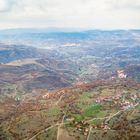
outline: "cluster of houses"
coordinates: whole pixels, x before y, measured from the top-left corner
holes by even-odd
[[[117,71],[118,77],[119,79],[123,79],[127,78],[127,74],[124,73],[124,70],[119,70]]]
[[[100,96],[95,99],[95,102],[98,103],[102,103],[104,101],[115,101],[115,104],[118,104],[119,103],[121,107],[122,110],[126,110],[132,108],[134,105],[134,103],[129,101],[130,100],[125,99],[122,99],[122,95],[120,94],[115,95],[117,96]],[[137,98],[137,95],[133,95],[133,97],[132,95],[130,99],[132,99],[134,102]]]
[[[84,125],[86,124],[81,122],[80,123],[76,122],[75,121],[76,127],[76,129],[81,132],[84,136],[87,136],[89,132],[89,124]],[[105,130],[109,130],[110,128],[108,125],[108,123],[102,122],[98,127],[99,128]],[[91,127],[97,129],[97,127],[98,126],[93,126]]]
[[[111,129],[110,128],[110,126],[109,128],[108,123],[102,122],[100,128],[101,128],[105,130]]]
[[[117,96],[100,96],[96,98],[95,102],[97,103],[101,103],[103,101],[109,101],[116,100],[116,101],[120,99],[121,99],[122,95],[120,94],[115,95]]]
[[[52,92],[45,91],[41,93],[43,99],[46,99],[55,98],[59,97],[65,93],[65,90],[60,90],[62,91],[57,91],[55,94]]]
[[[126,110],[131,108],[135,105],[133,103],[127,100],[122,100],[121,103],[121,108],[124,110]]]
[[[44,100],[45,99],[50,99],[53,95],[54,94],[47,92],[49,93],[47,93],[42,96]]]
[[[80,122],[74,121],[74,124],[77,130],[78,131],[84,135],[85,136],[87,136],[90,130],[89,129],[89,124],[83,121]],[[99,126],[98,124],[98,128],[96,125],[94,125],[91,127],[95,129],[99,128],[104,130],[108,130],[111,128],[107,125],[109,124],[105,122],[102,122]]]
[[[89,132],[89,124],[82,121],[81,122],[77,122],[75,121],[74,125],[75,125],[77,130],[81,132],[84,136],[87,136]]]
[[[116,95],[118,96],[110,97],[99,97],[96,99],[96,103],[100,103],[104,101],[110,101],[115,100],[115,101],[119,100],[120,102],[121,96],[122,95]],[[121,109],[126,110],[131,108],[135,105],[133,103],[129,101],[124,99],[125,100],[121,100],[120,105],[121,105]],[[132,97],[132,98],[135,102],[136,97]],[[115,103],[117,103],[116,101]]]

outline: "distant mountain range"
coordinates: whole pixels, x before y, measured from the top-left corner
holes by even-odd
[[[36,70],[41,69],[41,73],[44,74],[44,67],[48,70],[52,71],[59,75],[64,74],[66,86],[72,84],[76,82],[91,81],[101,79],[109,79],[112,77],[117,77],[117,70],[121,69],[126,70],[128,76],[132,77],[138,80],[140,79],[139,72],[137,71],[132,73],[131,71],[127,70],[130,67],[139,67],[140,57],[140,30],[114,30],[110,31],[94,30],[85,31],[69,32],[65,30],[65,32],[61,32],[57,29],[12,29],[8,30],[4,30],[0,34],[0,64],[10,64],[16,61],[21,60],[25,68],[25,65],[27,69],[33,67],[31,66],[35,64]],[[29,60],[30,58],[30,62],[34,62],[33,59],[37,63],[26,63],[25,60]],[[40,68],[41,64],[44,66]],[[14,65],[11,66],[14,67]]]

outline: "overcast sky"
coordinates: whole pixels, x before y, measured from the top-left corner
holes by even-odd
[[[40,28],[46,27],[45,28],[49,27],[68,28],[66,27],[75,28],[81,28],[104,29],[128,29],[140,28],[140,0],[0,0],[0,29],[7,28],[35,27]]]

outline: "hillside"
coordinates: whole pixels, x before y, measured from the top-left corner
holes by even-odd
[[[138,140],[139,136],[139,98],[140,100],[139,89],[140,85],[137,84],[132,81],[118,81],[114,80],[112,81],[98,81],[77,86],[73,87],[50,91],[46,89],[42,90],[35,90],[31,93],[25,93],[22,89],[22,93],[17,89],[20,94],[14,92],[14,85],[7,87],[8,91],[6,92],[6,87],[3,87],[3,91],[4,89],[6,94],[11,91],[11,98],[9,94],[2,102],[1,101],[0,108],[1,129],[0,133],[3,140],[12,139],[10,140],[19,139],[24,139],[29,140],[34,139],[38,140],[49,139],[56,139],[57,133],[63,139],[66,137],[71,140],[78,140],[76,139],[85,140],[89,135],[89,139],[99,139],[103,140],[114,139],[118,139],[123,140],[124,138]]]
[[[109,31],[95,30],[71,32],[65,32],[55,31],[51,32],[44,30],[18,30],[3,30],[0,34],[0,140],[94,140],[140,140],[139,130],[140,132],[140,89],[140,30],[115,30]]]

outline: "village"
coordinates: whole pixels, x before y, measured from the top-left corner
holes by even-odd
[[[14,134],[13,124],[15,128],[20,125],[28,126],[28,124],[33,125],[35,120],[41,120],[37,123],[40,124],[43,120],[44,126],[42,129],[28,137],[24,139],[32,140],[36,137],[40,137],[45,132],[53,131],[53,127],[59,135],[65,136],[60,130],[65,130],[69,135],[76,136],[81,138],[83,137],[88,140],[91,135],[101,130],[106,133],[114,128],[114,125],[118,117],[124,113],[128,112],[139,106],[140,93],[138,89],[139,89],[139,85],[134,85],[133,81],[133,87],[130,87],[130,80],[129,83],[125,80],[123,81],[121,78],[122,83],[115,83],[115,81],[105,82],[84,83],[81,85],[76,85],[75,87],[65,88],[60,89],[51,91],[46,89],[46,90],[39,89],[33,91],[33,96],[25,96],[24,100],[20,100],[20,98],[7,98],[5,103],[1,103],[1,107],[6,108],[9,110],[15,110],[14,117],[17,118],[13,123],[11,120],[8,126],[8,131]],[[26,135],[24,128],[20,133]],[[58,136],[57,140],[61,140],[61,137]],[[10,121],[10,115],[6,116]],[[23,120],[24,124],[20,124]],[[25,112],[27,117],[24,116]],[[25,120],[22,118],[27,118]]]
[[[69,110],[68,108],[68,115],[65,115],[64,120],[64,124],[67,123],[65,124],[69,123],[71,127],[73,127],[75,131],[87,137],[88,137],[89,134],[91,130],[102,130],[106,131],[111,129],[112,125],[111,127],[110,123],[109,123],[112,118],[126,111],[128,111],[139,105],[139,100],[138,102],[139,97],[139,93],[134,93],[128,92],[125,90],[120,89],[122,88],[121,86],[117,89],[114,90],[114,89],[115,88],[110,86],[107,90],[105,86],[104,88],[106,89],[96,93],[92,92],[87,93],[87,95],[82,95],[85,93],[81,93],[81,89],[78,90],[77,89],[78,97],[76,93],[76,95],[72,94],[75,93],[75,90],[70,89],[65,90],[65,89],[57,91],[57,94],[50,93],[48,92],[42,95],[42,98],[45,99],[52,99],[56,98],[57,102],[56,101],[56,105],[62,105],[61,102],[61,101],[70,100],[70,102],[73,102]],[[75,110],[76,106],[75,107],[78,98],[79,98],[78,96],[83,96],[86,98],[84,100],[83,98],[82,104],[88,103],[85,105],[92,105],[93,103],[96,105],[106,106],[106,108],[110,107],[110,111],[107,111],[107,113],[102,116],[91,117],[85,115],[83,118],[84,119],[78,120],[76,119],[74,114],[77,113],[81,115],[82,115],[82,108],[79,110]],[[98,124],[92,122],[95,121],[100,121],[100,123]],[[122,73],[121,74],[120,78],[125,78]],[[69,99],[73,96],[75,96],[76,97],[72,99],[74,100]],[[102,113],[102,108],[100,111],[99,109],[99,113]],[[113,110],[114,111],[112,113],[111,110]],[[74,113],[69,113],[72,111]],[[116,110],[115,112],[114,110],[115,108]],[[91,113],[92,115],[92,111],[91,109]],[[106,105],[107,103],[107,107]]]

